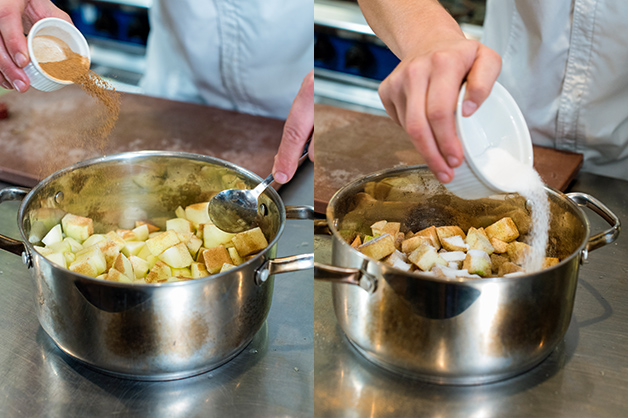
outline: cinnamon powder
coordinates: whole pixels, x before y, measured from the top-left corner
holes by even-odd
[[[104,106],[96,117],[99,119],[97,126],[86,132],[91,138],[97,139],[106,139],[115,125],[118,119],[120,108],[120,95],[109,83],[94,72],[89,69],[89,62],[87,58],[71,50],[64,42],[57,38],[54,40],[61,45],[66,58],[59,61],[39,62],[40,67],[49,75],[54,78],[65,81],[70,81],[80,86],[86,93],[95,98]],[[101,143],[99,148],[104,148],[104,144]]]

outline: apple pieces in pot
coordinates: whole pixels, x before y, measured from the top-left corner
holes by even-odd
[[[102,233],[95,233],[92,219],[68,213],[57,223],[52,225],[44,236],[32,234],[29,238],[38,252],[50,261],[74,272],[101,279],[127,283],[162,283],[195,279],[229,270],[245,262],[267,247],[268,241],[259,227],[236,234],[223,232],[211,223],[207,214],[207,201],[175,209],[174,217],[166,221],[166,229],[162,230],[151,222],[136,220],[134,229],[117,229]]]
[[[515,240],[521,236],[516,224],[510,217],[504,217],[485,228],[470,227],[466,233],[458,226],[431,226],[416,232],[400,232],[400,223],[382,220],[371,225],[372,235],[360,234],[346,234],[346,240],[351,246],[369,257],[404,271],[412,271],[427,272],[443,278],[470,278],[509,277],[526,273],[523,267],[526,255],[531,250],[528,244]],[[544,257],[543,269],[559,263],[559,259],[555,257]]]

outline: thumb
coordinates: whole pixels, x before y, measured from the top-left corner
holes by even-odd
[[[306,143],[312,132],[314,124],[314,75],[312,70],[304,79],[293,103],[284,126],[282,138],[278,151],[275,157],[272,172],[275,178],[278,183],[284,184],[291,180],[298,166],[300,157],[304,149]]]

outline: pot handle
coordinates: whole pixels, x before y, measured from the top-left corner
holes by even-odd
[[[373,293],[377,287],[377,280],[375,277],[361,269],[353,268],[337,267],[315,262],[314,265],[314,276],[316,280],[319,280],[356,285],[370,293]]]
[[[314,208],[311,206],[285,206],[286,215],[286,219],[293,220],[297,219],[308,220],[313,220],[315,216],[314,212]]]
[[[305,270],[313,267],[314,253],[306,253],[308,254],[303,254],[267,260],[255,273],[255,282],[257,285],[261,285],[267,281],[270,275]]]
[[[584,251],[583,258],[585,260],[589,252],[615,241],[619,235],[621,227],[621,223],[618,217],[600,201],[593,197],[587,194],[578,192],[568,193],[567,196],[579,206],[587,207],[603,218],[612,227],[589,238],[586,248]]]
[[[0,192],[0,203],[7,201],[12,201],[23,200],[30,190],[25,188],[13,187],[1,189]],[[10,252],[17,255],[22,255],[25,249],[23,242],[0,234],[0,249]]]

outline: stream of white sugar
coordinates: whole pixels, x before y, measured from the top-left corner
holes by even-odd
[[[526,257],[523,266],[527,273],[541,271],[546,252],[550,219],[549,201],[542,180],[534,168],[521,163],[505,150],[498,148],[492,148],[486,151],[486,160],[483,164],[483,174],[492,179],[499,179],[498,183],[519,194],[526,198],[530,206],[531,214],[531,229],[528,243],[532,248]]]

